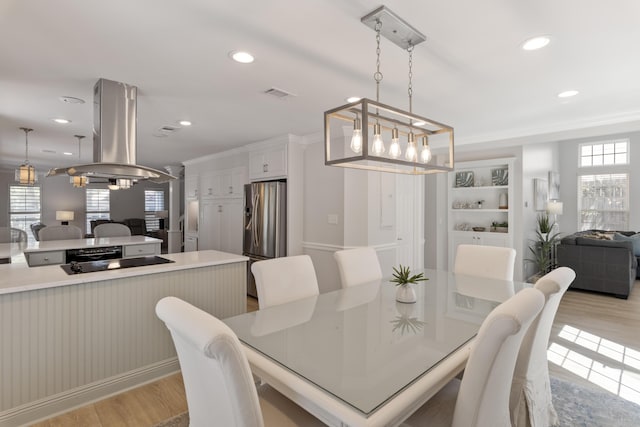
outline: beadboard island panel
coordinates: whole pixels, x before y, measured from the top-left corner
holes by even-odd
[[[82,274],[64,277],[58,275],[59,265],[24,269],[24,275],[34,271],[41,280],[42,270],[51,270],[51,281],[44,283],[30,283],[25,279],[10,292],[10,286],[3,286],[4,293],[0,294],[0,426],[21,425],[89,402],[174,372],[179,368],[172,340],[166,327],[155,315],[155,303],[165,296],[176,296],[220,318],[236,315],[246,311],[246,257],[214,251],[162,255],[175,263],[105,272]]]

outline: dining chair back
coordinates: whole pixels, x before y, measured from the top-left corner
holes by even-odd
[[[542,292],[546,301],[543,310],[532,324],[523,341],[516,364],[510,399],[510,408],[513,427],[546,427],[557,423],[557,414],[553,406],[550,385],[547,351],[552,325],[562,297],[576,276],[575,272],[567,267],[559,267],[544,276],[536,282],[535,288]]]
[[[98,225],[94,228],[94,235],[96,238],[107,237],[122,237],[131,236],[131,230],[125,224],[113,223],[105,223]]]
[[[0,227],[0,243],[26,243],[28,238],[26,232],[20,229],[11,227]]]
[[[262,386],[257,389],[246,357],[241,344],[234,332],[219,319],[176,297],[165,297],[156,304],[156,314],[165,324],[169,330],[176,349],[184,383],[186,393],[190,427],[202,427],[214,425],[224,426],[249,427],[293,425],[318,426],[323,424],[269,386]]]
[[[260,309],[318,295],[319,291],[316,275],[311,258],[307,255],[299,255],[297,256],[283,257],[254,262],[251,267],[255,280]]]
[[[37,222],[35,223],[30,224],[30,228],[34,237],[35,241],[39,241],[39,232],[41,229],[46,227],[44,223],[38,222]]]
[[[358,248],[336,251],[334,257],[337,263],[341,280],[342,288],[378,280],[382,279],[382,273],[377,254],[374,248],[367,247]]]
[[[409,418],[403,425],[416,426],[491,427],[510,427],[509,397],[515,364],[524,335],[544,305],[544,295],[534,288],[526,288],[495,308],[484,320],[474,341],[462,380],[454,379]]]
[[[71,225],[56,225],[54,226],[47,226],[41,229],[38,234],[39,234],[40,241],[65,240],[78,239],[82,239],[82,233],[81,229],[75,226]]]
[[[492,246],[462,244],[457,246],[453,271],[457,274],[476,276],[512,281],[514,273],[516,251],[512,248]]]

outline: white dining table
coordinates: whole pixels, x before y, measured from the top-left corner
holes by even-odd
[[[395,300],[396,287],[386,279],[228,318],[223,321],[237,334],[243,344],[253,373],[328,425],[335,426],[397,426],[464,369],[475,336],[484,318],[499,304],[528,284],[458,275],[449,272],[425,269],[424,273],[428,280],[415,286],[418,302],[411,304],[400,303]]]

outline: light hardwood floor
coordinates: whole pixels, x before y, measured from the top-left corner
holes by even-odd
[[[551,375],[591,387],[599,387],[598,382],[616,394],[634,397],[634,393],[640,398],[640,341],[637,337],[640,324],[640,282],[637,282],[628,300],[622,300],[611,296],[577,291],[570,291],[565,294],[555,319],[550,342],[550,369]],[[37,427],[72,426],[150,426],[187,410],[181,374],[171,376],[36,424]],[[248,311],[258,310],[256,299],[249,299],[247,306]]]

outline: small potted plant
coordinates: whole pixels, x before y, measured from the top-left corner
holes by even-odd
[[[422,273],[411,275],[410,268],[400,265],[398,269],[393,266],[393,277],[390,281],[398,287],[396,293],[396,301],[403,303],[415,303],[417,299],[413,286],[419,282],[428,280]]]

